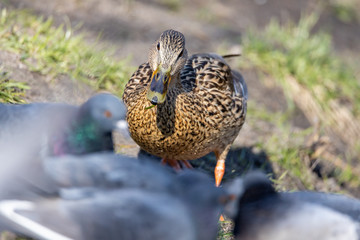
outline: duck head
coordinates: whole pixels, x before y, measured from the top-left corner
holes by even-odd
[[[160,104],[165,101],[167,92],[170,87],[179,79],[180,71],[184,66],[188,56],[187,51],[185,47],[185,38],[183,34],[177,31],[173,30],[166,30],[161,34],[159,39],[151,46],[149,56],[149,63],[151,67],[153,72],[151,78],[151,80],[147,94],[147,99],[154,105]]]

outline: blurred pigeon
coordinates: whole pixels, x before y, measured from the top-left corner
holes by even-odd
[[[223,189],[215,187],[211,177],[197,171],[188,170],[176,175],[168,168],[161,166],[154,162],[106,153],[98,153],[82,157],[70,156],[59,157],[45,162],[47,171],[53,172],[57,183],[63,183],[66,187],[59,198],[50,198],[44,197],[35,201],[28,201],[10,200],[0,201],[0,213],[2,221],[7,223],[8,229],[34,238],[55,240],[60,239],[137,239],[141,240],[150,239],[167,239],[171,240],[190,239],[207,240],[216,239],[218,218],[229,195]],[[71,172],[65,170],[70,166],[74,166]],[[62,162],[66,165],[62,170],[59,166]]]
[[[117,155],[110,153],[98,153],[82,156],[76,156],[70,155],[51,158],[45,161],[45,168],[49,174],[59,186],[67,188],[61,190],[63,198],[72,199],[77,199],[79,188],[74,191],[69,187],[82,187],[83,192],[89,191],[89,186],[91,191],[91,186],[100,186],[104,189],[125,188],[136,188],[148,191],[161,193],[166,192],[181,199],[190,210],[190,214],[197,229],[205,229],[207,230],[197,232],[197,239],[213,239],[217,232],[217,221],[223,207],[230,197],[222,188],[216,188],[213,183],[212,179],[207,175],[198,171],[184,171],[177,175],[172,168],[165,166],[160,166],[159,163],[143,156],[140,158],[133,158],[121,155]]]
[[[2,174],[0,177],[0,199],[16,196],[18,199],[21,195],[28,198],[27,193],[39,191],[43,193],[53,194],[53,185],[43,173],[42,164],[42,160],[47,156],[51,155],[76,154],[83,154],[92,152],[113,150],[112,131],[117,128],[124,128],[125,122],[126,109],[123,103],[116,97],[110,94],[97,94],[79,107],[65,104],[53,103],[38,103],[19,105],[0,104],[0,125],[2,126],[0,130],[0,160],[2,163]],[[15,175],[23,181],[17,181],[18,185],[13,184],[9,179],[14,179]],[[30,190],[31,186],[38,188]],[[7,187],[11,184],[12,188]]]
[[[37,134],[27,141],[32,141],[46,140],[51,142],[50,154],[58,155],[67,153],[74,154],[80,154],[100,151],[113,150],[113,145],[111,133],[114,129],[123,124],[125,120],[126,110],[125,106],[118,98],[113,95],[104,93],[93,96],[89,100],[79,107],[65,104],[53,103],[37,103],[20,105],[0,104],[0,122],[2,127],[0,130],[0,142],[7,143],[10,136],[15,141],[21,140],[22,134],[28,132]],[[18,146],[18,148],[24,147],[28,146]]]
[[[358,239],[359,223],[355,221],[347,215],[338,211],[330,206],[332,204],[323,204],[323,201],[311,201],[309,197],[297,197],[300,196],[305,196],[300,193],[296,195],[291,193],[277,193],[270,182],[263,173],[253,172],[245,176],[242,180],[237,182],[237,185],[242,182],[242,186],[240,186],[239,197],[236,208],[236,214],[233,212],[227,213],[234,218],[235,223],[234,234],[236,239],[249,240],[284,240],[290,239],[295,240],[299,239],[315,240],[319,239],[326,240],[333,240],[348,239],[346,240]]]
[[[355,221],[360,222],[360,200],[347,196],[341,194],[329,193],[318,192],[308,191],[303,191],[299,192],[285,192],[279,193],[281,196],[283,198],[290,201],[296,201],[294,200],[308,202],[321,205],[332,209],[348,216]]]
[[[162,166],[157,162],[152,161],[145,157],[139,158],[135,158],[110,152],[101,152],[92,154],[78,155],[66,155],[54,157],[50,157],[44,160],[43,167],[48,176],[60,187],[65,188],[93,187],[112,188],[139,188],[154,191],[169,191],[175,188],[174,183],[176,177],[174,170],[166,166]]]
[[[84,198],[75,200],[66,200],[62,199],[50,200],[44,200],[40,202],[20,201],[0,201],[0,213],[3,217],[7,217],[11,222],[13,231],[22,235],[37,239],[52,240],[66,240],[70,239],[83,240],[94,240],[103,239],[110,240],[114,239],[131,240],[159,239],[160,240],[189,240],[196,239],[196,230],[186,206],[178,199],[168,194],[160,193],[154,193],[138,189],[132,188],[128,189],[101,192],[95,192],[89,197],[87,193]]]

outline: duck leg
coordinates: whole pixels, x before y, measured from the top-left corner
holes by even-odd
[[[217,163],[214,171],[215,179],[215,184],[218,188],[220,186],[223,176],[225,172],[225,163],[226,157],[230,149],[231,145],[232,144],[230,144],[226,146],[224,150],[221,151],[217,150],[214,151],[217,161]]]
[[[188,162],[190,161],[184,160],[182,162],[186,168],[191,169],[193,169],[193,166]]]
[[[166,158],[162,158],[161,163],[161,164],[165,165],[168,164],[172,167],[177,171],[180,171],[181,169],[181,167],[178,161],[176,160]]]
[[[194,167],[186,160],[181,161],[182,165],[181,163],[181,166],[178,160],[175,160],[164,158],[161,161],[161,162],[163,165],[168,164],[172,167],[177,171],[178,171],[182,168],[180,167],[183,166],[187,168],[191,169]]]
[[[223,176],[225,172],[225,163],[226,157],[230,149],[231,145],[230,143],[224,150],[220,152],[221,151],[216,150],[214,151],[217,161],[217,163],[214,171],[215,179],[215,183],[216,187],[219,187],[221,183]],[[224,221],[224,218],[222,214],[219,219],[219,221]]]

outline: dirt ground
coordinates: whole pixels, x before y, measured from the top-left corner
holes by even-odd
[[[188,53],[213,52],[220,48],[229,53],[237,53],[241,52],[240,42],[242,37],[251,28],[264,28],[272,18],[276,18],[283,22],[291,20],[298,21],[301,14],[323,7],[323,11],[315,30],[327,30],[333,35],[335,53],[347,59],[359,59],[360,47],[360,27],[358,22],[348,23],[343,23],[335,17],[331,10],[326,7],[326,0],[313,1],[307,0],[243,0],[211,1],[199,0],[194,1],[186,0],[182,1],[172,0],[104,0],[100,1],[92,0],[54,0],[50,1],[36,0],[29,1],[23,0],[10,0],[6,4],[12,7],[22,9],[32,9],[36,14],[54,17],[56,23],[70,22],[73,27],[81,24],[80,32],[86,32],[86,39],[90,42],[95,42],[101,34],[99,45],[104,45],[115,49],[115,56],[120,59],[131,56],[131,64],[139,65],[147,60],[147,52],[150,46],[158,37],[161,32],[170,28],[178,30],[185,34]],[[270,131],[271,126],[263,122],[261,129],[253,129],[246,123],[235,143],[227,162],[234,171],[226,172],[226,177],[233,177],[250,168],[255,168],[265,164],[268,172],[273,171],[265,153],[255,147],[258,137],[266,131]],[[65,77],[55,80],[55,88],[59,87],[60,91],[51,87],[47,78],[25,71],[17,74],[24,74],[24,78],[28,79],[32,86],[29,97],[29,101],[68,101],[69,92],[73,93],[71,89],[78,89],[78,85]],[[248,85],[250,99],[272,111],[286,110],[286,101],[281,89],[274,86],[265,86],[259,79],[255,71],[249,70],[242,72]],[[293,117],[292,127],[303,129],[311,125],[299,109]],[[195,165],[211,172],[215,163],[214,156],[209,155],[206,161],[196,161]],[[77,93],[75,103],[85,99],[93,92],[82,85]],[[7,56],[0,53],[0,61],[10,65],[22,64],[15,56]],[[122,150],[127,153],[136,154],[139,149],[134,145]],[[239,159],[247,159],[246,167]]]
[[[244,0],[240,1],[234,0],[220,1],[212,0],[208,1],[204,0],[189,1],[163,0],[138,1],[132,0],[56,0],[44,2],[40,0],[27,1],[23,0],[11,0],[9,4],[17,8],[26,8],[34,10],[37,14],[53,16],[58,23],[69,20],[73,25],[82,24],[82,29],[89,33],[89,41],[94,41],[101,33],[101,41],[105,44],[113,47],[117,50],[116,54],[120,59],[131,55],[135,66],[147,60],[147,51],[151,43],[156,40],[159,35],[163,30],[171,28],[181,31],[185,34],[187,41],[186,45],[190,53],[215,51],[220,46],[225,46],[230,51],[235,51],[239,49],[239,39],[248,29],[253,27],[262,28],[268,24],[272,18],[276,18],[283,22],[291,20],[297,21],[303,13],[309,12],[319,8],[324,8],[317,29],[325,29],[332,34],[335,48],[340,54],[356,56],[360,49],[358,42],[360,38],[359,23],[344,23],[334,16],[331,10],[326,7],[327,0],[310,1],[306,0],[299,1],[293,0]],[[176,3],[174,8],[170,3]]]

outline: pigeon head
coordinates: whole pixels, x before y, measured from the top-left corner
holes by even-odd
[[[126,108],[119,98],[115,96],[110,94],[102,93],[103,94],[98,94],[92,97],[80,107],[79,113],[77,121],[81,123],[86,123],[91,124],[96,127],[95,131],[104,132],[102,133],[112,132],[114,129],[121,128],[124,124],[126,116]]]
[[[70,129],[65,135],[63,139],[54,146],[54,155],[71,154],[82,154],[101,151],[110,151],[114,150],[112,136],[113,130],[121,130],[127,132],[126,113],[126,108],[120,99],[113,95],[102,93],[103,94],[98,94],[92,97],[86,102],[80,106],[79,110],[74,119]]]

